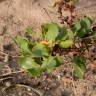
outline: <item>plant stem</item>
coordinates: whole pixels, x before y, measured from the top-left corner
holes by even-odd
[[[26,85],[20,84],[16,84],[16,86],[29,88],[30,89],[38,95],[41,96],[43,96],[43,93],[36,89]]]

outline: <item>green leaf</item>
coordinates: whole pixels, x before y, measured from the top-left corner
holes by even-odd
[[[36,68],[40,67],[39,64],[38,64],[34,61],[35,60],[30,57],[26,57],[28,56],[19,58],[19,61],[18,62],[23,69],[28,70],[26,69]]]
[[[30,57],[21,57],[20,59],[19,57],[19,62],[18,62],[22,68],[26,70],[28,72],[34,77],[39,76],[41,75],[43,71],[39,64],[36,62],[35,63],[35,59],[33,59]]]
[[[68,35],[68,39],[74,39],[74,34],[69,28],[67,33]]]
[[[56,39],[56,40],[60,40],[58,41],[62,40],[66,40],[68,38],[68,34],[66,33],[68,33],[67,28],[63,27],[62,27],[60,28],[59,29],[59,33]]]
[[[37,57],[48,56],[49,54],[49,52],[47,46],[43,44],[39,43],[37,43],[32,49],[32,55],[33,57]]]
[[[43,72],[43,69],[42,71],[41,67],[37,68],[32,68],[28,69],[29,74],[33,76],[34,77],[40,76]]]
[[[80,30],[81,29],[81,25],[80,22],[76,21],[78,22],[75,22],[72,28],[73,32],[76,32]]]
[[[82,29],[83,28],[88,29],[90,26],[91,28],[92,22],[92,20],[90,18],[86,17],[84,18],[80,21]]]
[[[77,37],[83,37],[87,34],[88,34],[86,29],[84,28],[82,28],[82,29],[78,31],[77,35],[79,36]]]
[[[60,66],[63,62],[63,58],[61,56],[57,55],[56,55],[55,59],[57,64],[56,64],[55,68],[56,67]]]
[[[30,53],[29,44],[28,40],[26,38],[19,36],[18,35],[15,39],[20,48],[22,52],[29,53]]]
[[[59,46],[62,48],[68,48],[72,46],[73,44],[73,40],[71,39],[63,41],[62,40],[59,44]]]
[[[45,39],[46,40],[47,40],[52,43],[53,42],[54,42],[59,33],[59,29],[57,24],[53,23],[48,23],[43,25],[42,26],[42,34]]]
[[[43,70],[48,70],[46,71],[51,72],[54,68],[59,66],[63,63],[63,59],[59,56],[58,55],[54,57],[53,56],[49,56],[49,58],[45,58],[42,64],[42,66],[41,66]]]
[[[88,28],[89,30],[92,24],[92,20],[88,17],[84,17],[84,18],[79,21],[78,21],[73,25],[72,29],[73,33],[74,31],[76,35],[77,33],[77,36],[82,37],[83,37],[87,34],[89,34]]]
[[[75,56],[73,60],[74,62],[74,76],[78,77],[79,79],[83,79],[84,75],[86,71],[86,64],[85,66],[86,62],[86,61],[84,57],[79,56]]]
[[[44,60],[42,64],[42,68],[48,71],[49,72],[50,72],[57,66],[57,62],[55,58],[56,57],[48,56],[50,57],[46,59],[46,57]]]

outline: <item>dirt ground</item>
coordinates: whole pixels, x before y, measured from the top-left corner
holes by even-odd
[[[23,72],[20,70],[20,66],[16,63],[17,58],[16,55],[18,55],[16,51],[16,46],[11,45],[11,42],[13,45],[13,42],[9,35],[4,32],[6,32],[10,33],[13,37],[17,35],[18,34],[23,34],[27,26],[32,26],[34,30],[39,31],[40,29],[41,24],[54,21],[55,22],[59,22],[58,20],[58,16],[56,13],[56,9],[51,7],[53,5],[55,0],[51,1],[53,0],[0,0],[0,96],[96,96],[96,71],[92,71],[88,66],[85,76],[84,80],[73,80],[73,76],[72,73],[73,71],[70,62],[71,62],[68,58],[68,61],[65,61],[65,63],[54,71],[51,76],[49,73],[46,78],[45,74],[38,78],[34,78],[30,77],[27,73]],[[84,8],[82,7],[89,6],[96,3],[96,0],[80,0],[79,4],[77,5],[77,9]],[[9,57],[9,54],[14,55],[14,57]],[[9,58],[9,60],[6,64],[6,58]]]

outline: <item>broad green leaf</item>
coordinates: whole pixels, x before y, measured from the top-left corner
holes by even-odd
[[[42,29],[44,29],[42,31],[43,37],[47,40],[52,43],[53,42],[54,42],[59,33],[59,29],[57,24],[53,23],[50,23],[42,25]]]
[[[48,71],[49,72],[50,72],[57,66],[57,62],[55,58],[56,57],[49,56],[49,58],[45,59],[44,60],[42,64],[42,68]]]
[[[60,40],[58,41],[62,40],[66,40],[68,38],[68,34],[66,33],[68,33],[67,28],[63,27],[62,27],[60,28],[59,29],[59,33],[56,39],[56,40]]]
[[[73,32],[76,32],[80,30],[81,29],[81,25],[79,21],[78,21],[76,22],[75,22],[72,28]]]
[[[82,29],[78,31],[77,35],[79,36],[77,37],[83,37],[87,34],[87,30],[84,28],[82,28]]]
[[[92,22],[92,20],[90,18],[86,17],[84,18],[80,21],[82,29],[83,28],[88,29],[90,26],[91,28]]]
[[[32,68],[36,68],[40,67],[39,64],[38,64],[34,61],[35,60],[30,57],[26,57],[28,56],[19,58],[19,62],[18,62],[22,68],[26,70]]]
[[[92,34],[91,29],[87,29],[83,28],[82,29],[78,31],[77,36],[83,38],[81,37],[88,36],[88,34]]]
[[[36,77],[36,76],[40,76],[41,75],[43,71],[40,66],[36,61],[35,63],[35,59],[33,59],[30,57],[21,57],[20,59],[19,57],[19,62],[18,62],[22,68],[26,70],[28,72],[33,76]]]
[[[74,39],[74,34],[71,30],[64,27],[59,29],[59,34],[56,39],[56,40],[61,41],[65,41],[69,39]]]
[[[47,70],[49,72],[51,72],[54,68],[60,66],[63,62],[63,58],[62,60],[61,56],[58,56],[58,55],[54,57],[53,56],[49,56],[49,58],[45,58],[42,64],[42,69]]]
[[[46,45],[39,43],[37,43],[32,49],[32,55],[33,57],[37,57],[48,56],[49,54],[48,47],[47,49]]]
[[[40,68],[42,67],[37,67],[39,68],[31,68],[26,71],[30,72],[28,73],[34,77],[40,76],[43,72],[44,71]]]
[[[63,41],[62,40],[59,44],[59,46],[62,48],[68,48],[72,46],[73,44],[73,40],[71,39]]]
[[[84,18],[74,24],[72,28],[72,31],[75,32],[75,36],[77,33],[77,36],[82,37],[83,37],[87,34],[89,34],[88,28],[89,30],[92,24],[92,20],[90,18],[86,17],[84,17]]]
[[[79,77],[77,78],[83,79],[84,75],[86,71],[86,64],[85,66],[86,62],[86,61],[84,57],[79,56],[75,56],[73,60],[74,62],[74,76]]]
[[[20,48],[22,52],[29,53],[30,53],[29,44],[28,40],[26,38],[19,36],[18,35],[15,39]]]
[[[74,39],[74,34],[69,28],[67,33],[68,35],[68,39]]]
[[[56,67],[60,66],[63,62],[63,58],[61,56],[57,55],[56,55],[55,59],[57,64],[56,64],[55,68]]]

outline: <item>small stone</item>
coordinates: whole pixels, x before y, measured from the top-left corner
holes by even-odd
[[[6,87],[10,87],[11,86],[11,82],[7,82],[5,83]]]
[[[29,88],[26,89],[29,91],[31,91],[31,89]]]

